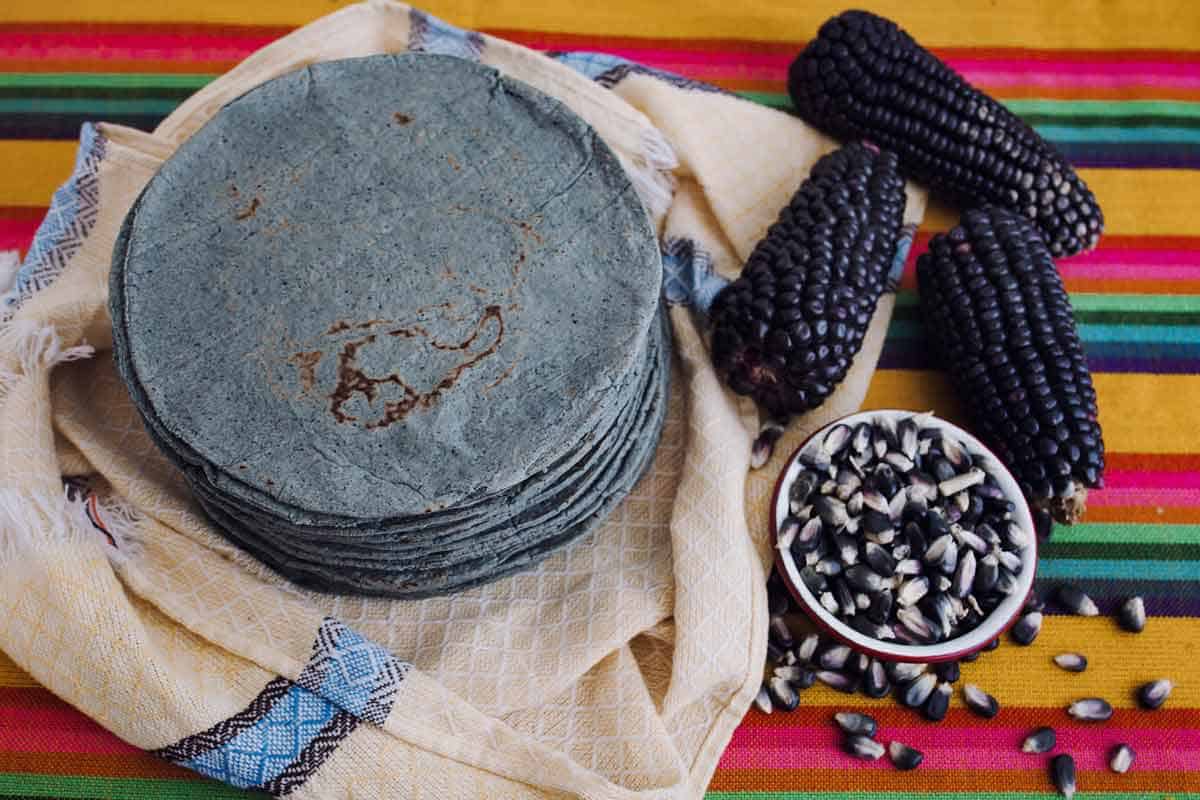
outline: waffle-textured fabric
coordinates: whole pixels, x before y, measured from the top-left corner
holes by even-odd
[[[1108,799],[1200,796],[1200,508],[1200,379],[1200,144],[1194,123],[1200,108],[1200,21],[1188,2],[1121,3],[1014,0],[1001,4],[880,2],[868,7],[899,21],[921,41],[1036,127],[1076,164],[1104,207],[1109,230],[1096,252],[1060,262],[1096,381],[1109,458],[1106,489],[1092,492],[1086,523],[1057,533],[1040,562],[1043,588],[1067,577],[1088,590],[1107,614],[1129,593],[1143,593],[1151,619],[1141,636],[1119,633],[1110,619],[1050,616],[1032,648],[1004,647],[963,668],[964,679],[988,688],[1004,705],[997,719],[985,723],[965,712],[957,695],[946,722],[936,727],[884,700],[851,699],[817,687],[805,693],[801,709],[789,715],[749,713],[733,733],[709,785],[710,798],[1053,797],[1045,756],[1022,756],[1018,741],[1032,727],[1050,723],[1078,761],[1081,793]],[[58,194],[51,217],[66,234],[32,239],[57,185],[70,173],[81,121],[103,119],[151,129],[180,101],[255,50],[330,8],[320,0],[260,4],[88,0],[54,5],[17,0],[0,11],[1,152],[7,173],[0,179],[0,246],[48,254],[70,249],[88,222],[95,182],[85,176]],[[562,58],[621,92],[651,68],[710,82],[767,106],[784,107],[786,65],[824,19],[845,9],[845,3],[610,2],[602,4],[442,0],[428,8],[442,18],[545,51],[602,51]],[[0,796],[206,798],[251,796],[174,766],[121,741],[37,684],[27,673],[0,658]],[[910,257],[865,407],[933,408],[961,423],[965,421],[921,339]],[[830,715],[849,704],[877,715],[885,732],[923,749],[926,761],[915,774],[851,760],[838,752]],[[776,461],[751,477],[747,514],[756,531],[764,523],[768,487],[799,431],[780,444]],[[1065,704],[1089,693],[1105,696],[1118,709],[1109,724],[1085,726],[1068,720]],[[1161,711],[1137,711],[1130,691],[1142,680],[1163,675],[1179,684]],[[1106,771],[1106,749],[1125,740],[1138,751],[1134,768],[1122,777]],[[74,659],[91,644],[63,642],[56,630],[34,625],[44,649]],[[1048,659],[1067,648],[1087,652],[1089,671],[1074,676],[1057,670]],[[118,588],[80,593],[71,611],[100,616]],[[949,229],[957,215],[935,205],[917,237],[914,256],[932,232]],[[268,676],[231,670],[221,681],[261,693]],[[748,141],[735,156],[750,179],[766,162]],[[696,136],[715,137],[730,120],[715,115],[695,126]],[[64,662],[57,689],[83,684],[84,670]],[[360,629],[376,608],[341,617]],[[174,634],[160,640],[177,649],[196,637]],[[394,796],[405,797],[439,775],[420,778]],[[40,274],[53,273],[59,256],[49,256]],[[668,298],[686,284],[668,281]]]

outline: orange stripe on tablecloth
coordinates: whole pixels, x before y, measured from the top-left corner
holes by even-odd
[[[44,775],[71,775],[120,778],[196,778],[194,772],[176,766],[143,752],[115,755],[75,753],[36,753],[0,751],[0,773],[24,773]]]
[[[1102,247],[1109,249],[1140,249],[1187,250],[1193,250],[1200,251],[1200,236],[1166,235],[1162,236],[1144,235],[1114,235],[1102,236]]]
[[[1200,294],[1200,279],[1166,280],[1112,279],[1069,279],[1064,279],[1064,286],[1068,292],[1081,293],[1139,294]],[[916,285],[914,280],[911,284],[912,289]]]
[[[951,769],[944,770],[922,767],[918,775],[896,770],[885,757],[874,763],[863,762],[859,769],[723,769],[716,771],[709,791],[786,791],[798,793],[812,791],[853,791],[863,793],[878,791],[912,792],[916,787],[922,792],[956,792],[972,786],[978,793],[968,796],[982,796],[989,791],[1052,791],[1045,758],[1031,758],[1031,768],[1027,770]],[[1200,790],[1200,773],[1183,773],[1139,771],[1135,763],[1133,770],[1123,775],[1102,771],[1080,772],[1078,782],[1081,788],[1091,792],[1116,791],[1141,791],[1152,792]]]
[[[39,686],[36,681],[23,670],[9,659],[4,653],[0,651],[0,693],[7,691],[23,691]]]
[[[1071,293],[1132,294],[1200,294],[1200,279],[1157,280],[1132,278],[1112,279],[1094,279],[1065,277],[1063,283],[1066,290]],[[907,268],[899,284],[900,289],[914,291],[918,286],[915,270]]]
[[[1113,506],[1089,505],[1086,514],[1086,522],[1127,523],[1190,524],[1200,524],[1200,507],[1140,506]]]
[[[1140,470],[1162,472],[1178,471],[1183,472],[1200,471],[1200,453],[1151,453],[1113,452],[1106,454],[1106,463],[1108,467],[1126,471],[1136,471]]]
[[[812,723],[811,716],[827,717],[832,726],[834,713],[849,707],[866,707],[871,716],[875,718],[881,730],[918,725],[933,727],[943,725],[949,728],[980,726],[992,724],[959,705],[957,697],[942,723],[927,722],[911,710],[893,703],[864,705],[872,702],[859,697],[826,705],[810,702],[795,714],[780,713],[764,714],[752,708],[741,722],[741,728],[783,728]],[[1113,717],[1104,725],[1114,728],[1136,728],[1167,729],[1196,727],[1198,709],[1165,706],[1151,714],[1136,708],[1115,708]],[[1042,719],[1061,728],[1069,728],[1086,726],[1067,717],[1063,707],[1022,706],[1009,704],[1004,706],[1002,715],[996,718],[998,724],[1009,726],[1037,719]],[[824,700],[841,697],[826,693]]]
[[[63,73],[67,72],[126,73],[200,73],[217,75],[228,71],[238,64],[239,60],[220,60],[216,61],[202,60],[134,59],[69,58],[65,59],[16,59],[0,60],[0,72],[31,73]]]

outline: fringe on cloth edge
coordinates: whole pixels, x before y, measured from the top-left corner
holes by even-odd
[[[65,348],[55,326],[32,320],[14,320],[0,325],[0,398],[4,397],[12,386],[22,375],[31,376],[42,370],[48,370],[60,363],[88,358],[94,356],[94,348],[86,343]]]
[[[8,487],[0,489],[0,568],[17,563],[25,556],[47,546],[67,544],[73,547],[101,547],[109,562],[123,562],[132,556],[139,547],[136,529],[137,519],[128,509],[109,499],[99,503],[105,514],[105,528],[103,533],[95,527],[87,513],[87,499],[78,495],[71,487],[64,487],[62,493],[31,492]],[[115,544],[105,541],[105,532]]]

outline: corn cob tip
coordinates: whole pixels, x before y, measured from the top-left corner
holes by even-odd
[[[1073,525],[1083,517],[1086,511],[1086,502],[1088,491],[1086,487],[1076,485],[1072,494],[1066,497],[1055,497],[1039,502],[1035,502],[1035,506],[1042,508],[1049,512],[1055,521],[1067,525]]]
[[[982,437],[1011,472],[1036,511],[1069,525],[1078,520],[1085,510],[1087,489],[1100,485],[1104,467],[1104,445],[1098,419],[1097,398],[1068,296],[1046,244],[1033,223],[1018,214],[996,206],[969,210],[955,229],[931,238],[928,251],[916,260],[923,320],[931,341]]]

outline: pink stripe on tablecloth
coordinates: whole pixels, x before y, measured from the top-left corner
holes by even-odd
[[[40,58],[67,60],[106,57],[116,59],[152,59],[167,58],[200,62],[239,60],[273,40],[279,33],[251,29],[241,33],[194,31],[48,31],[31,38],[26,31],[0,31],[0,60]],[[991,86],[1030,85],[1080,85],[1103,86],[1151,85],[1200,88],[1200,70],[1196,62],[1157,60],[1089,60],[1024,57],[1017,59],[961,56],[945,59],[973,81]],[[600,39],[598,46],[606,52],[656,67],[711,80],[738,78],[758,80],[782,80],[795,53],[773,49],[757,51],[751,47],[731,49],[647,46],[624,43],[614,46]]]
[[[18,702],[0,702],[0,752],[37,753],[54,753],[61,752],[115,755],[139,753],[140,749],[119,740],[96,723],[65,704],[56,701],[46,705]],[[18,690],[5,690],[3,695],[20,698],[26,695],[36,696],[46,690]]]
[[[28,248],[41,220],[7,220],[0,218],[0,250],[10,250],[14,249],[23,250]]]
[[[747,68],[769,70],[774,77],[784,74],[795,54],[787,53],[758,52],[747,50],[734,51],[681,49],[628,46],[604,46],[604,52],[644,63],[671,63],[692,65],[713,69],[740,72]]]
[[[973,82],[990,86],[1104,86],[1154,85],[1181,88],[1200,88],[1200,64],[1163,61],[1119,62],[1091,61],[1011,60],[956,58],[948,62]],[[629,46],[609,46],[602,43],[600,47],[604,52],[662,69],[702,79],[715,80],[735,78],[775,81],[784,81],[793,54],[765,52],[677,49]]]
[[[1193,280],[1200,279],[1200,264],[1154,265],[1133,265],[1126,263],[1111,262],[1085,263],[1069,263],[1065,261],[1059,264],[1059,270],[1065,278],[1103,280],[1120,280],[1125,279],[1148,280]]]
[[[987,87],[993,91],[1014,87],[1061,88],[1067,87],[1082,88],[1115,88],[1153,86],[1178,89],[1200,89],[1200,77],[1191,78],[1132,73],[1120,75],[1089,75],[1075,76],[1033,72],[1013,73],[989,71],[963,71],[963,75],[973,84]]]
[[[1136,488],[1111,488],[1107,486],[1102,489],[1089,489],[1087,501],[1090,506],[1148,506],[1183,507],[1200,506],[1200,489],[1158,489]]]
[[[1056,262],[1064,280],[1200,281],[1200,251],[1171,251],[1107,249],[1102,248],[1095,251],[1078,255]],[[928,248],[926,244],[921,243],[911,249],[905,262],[902,285],[906,287],[915,287],[915,259]]]
[[[102,58],[117,59],[167,59],[183,61],[217,61],[240,60],[274,40],[279,34],[218,35],[201,32],[174,33],[124,32],[103,31],[99,33],[50,32],[34,38],[23,32],[0,32],[0,60],[41,58],[65,60]]]
[[[1200,473],[1193,471],[1162,471],[1109,469],[1105,471],[1105,488],[1089,490],[1088,503],[1097,506],[1153,506],[1176,507],[1200,506]]]
[[[889,728],[878,737],[883,745],[894,739],[921,750],[926,756],[922,769],[970,769],[986,763],[991,769],[1035,769],[1046,756],[1024,754],[1018,748],[1030,729],[986,726],[963,728],[925,725],[902,728]],[[869,765],[838,750],[839,734],[832,726],[812,727],[739,728],[721,760],[718,769],[802,769],[882,767],[892,769],[886,758]],[[1128,743],[1136,753],[1134,769],[1194,771],[1200,767],[1200,731],[1193,729],[1124,729],[1100,726],[1058,728],[1056,752],[1071,752],[1080,770],[1106,770],[1109,750],[1119,743]]]
[[[1183,87],[1200,87],[1200,65],[1195,61],[1120,61],[1039,59],[1034,56],[1018,60],[962,57],[945,59],[950,66],[961,72],[971,81],[991,85],[1087,85],[1096,86],[1153,85]]]
[[[1200,473],[1194,472],[1119,470],[1121,469],[1108,469],[1104,474],[1106,490],[1135,488],[1156,489],[1200,489]]]
[[[782,70],[772,67],[729,67],[671,60],[639,59],[640,63],[661,70],[686,76],[693,79],[717,83],[724,81],[737,80],[778,83],[776,90],[781,93],[785,92],[786,67]]]
[[[1128,248],[1108,246],[1102,241],[1101,246],[1094,250],[1079,254],[1063,261],[1060,265],[1061,270],[1066,271],[1085,265],[1127,265],[1131,274],[1148,267],[1173,266],[1184,266],[1200,270],[1200,251],[1194,250],[1176,249]]]
[[[1165,61],[1085,61],[1030,58],[1022,60],[961,57],[946,59],[949,64],[974,82],[995,86],[1028,85],[1082,85],[1099,86],[1154,85],[1180,87],[1200,87],[1200,63]],[[793,53],[681,49],[628,46],[609,46],[601,43],[604,52],[691,76],[716,79],[734,77],[782,80],[793,57]]]
[[[0,724],[0,752],[21,753],[120,755],[139,754],[143,751],[116,738],[110,733],[98,727],[94,729],[34,729],[23,726],[9,729]]]

